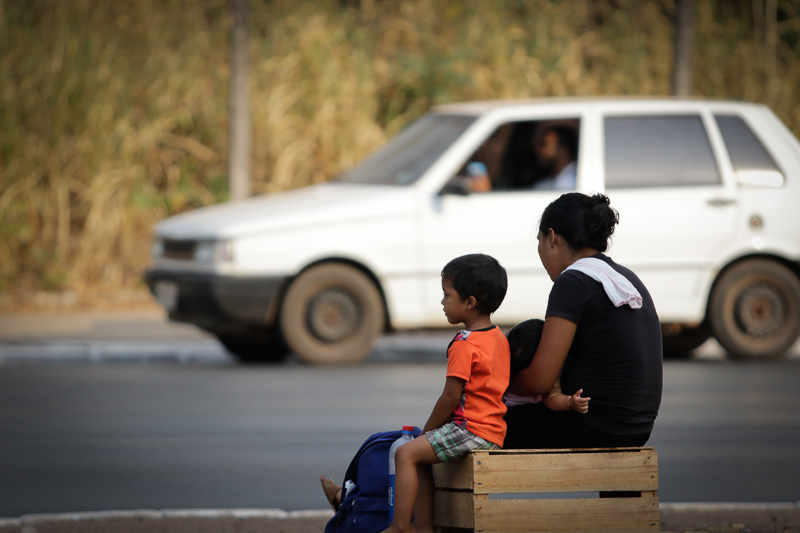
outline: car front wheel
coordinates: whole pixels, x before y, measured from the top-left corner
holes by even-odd
[[[773,358],[784,356],[800,335],[800,281],[792,271],[777,262],[764,259],[753,259],[736,264],[722,274],[712,291],[709,303],[709,317],[712,330],[717,340],[731,356],[739,358]]]
[[[697,348],[710,338],[711,332],[707,324],[703,323],[696,326],[688,326],[680,324],[662,324],[662,334],[664,353],[664,357],[681,358],[688,358],[691,351]]]
[[[282,361],[289,352],[289,350],[284,341],[279,336],[275,335],[264,336],[219,334],[217,337],[221,344],[240,361],[244,363],[272,363]]]
[[[311,364],[351,364],[361,361],[369,354],[375,341],[384,329],[385,315],[382,297],[377,287],[366,274],[348,265],[328,263],[315,266],[301,273],[290,286],[284,298],[280,314],[280,325],[283,336],[291,350],[304,361]]]

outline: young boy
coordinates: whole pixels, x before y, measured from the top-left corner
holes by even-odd
[[[385,532],[410,531],[413,514],[415,532],[433,531],[432,521],[434,484],[429,465],[458,459],[473,449],[499,449],[503,443],[506,431],[504,416],[506,409],[502,399],[510,379],[510,357],[508,343],[500,329],[491,322],[491,315],[500,305],[506,295],[507,279],[505,269],[492,257],[481,254],[472,254],[453,259],[442,270],[443,309],[449,324],[464,324],[465,330],[460,331],[449,344],[447,352],[448,362],[444,390],[436,403],[420,437],[400,447],[396,452],[395,505],[393,522]]]
[[[539,319],[529,319],[518,324],[508,331],[506,336],[509,343],[511,362],[510,366],[512,378],[520,371],[529,366],[538,347],[545,322]],[[529,396],[519,396],[508,392],[504,395],[503,402],[508,406],[543,402],[550,409],[554,411],[564,411],[573,410],[583,414],[588,412],[589,397],[581,398],[582,388],[571,396],[562,394],[559,378],[549,393],[545,395]]]

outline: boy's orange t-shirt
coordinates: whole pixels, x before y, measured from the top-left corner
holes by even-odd
[[[465,422],[467,430],[491,442],[503,446],[507,428],[504,418],[507,409],[502,399],[510,381],[510,351],[506,337],[496,325],[483,330],[461,331],[455,336],[448,347],[447,377],[454,377],[466,380],[461,401],[451,417],[451,421],[458,423]]]

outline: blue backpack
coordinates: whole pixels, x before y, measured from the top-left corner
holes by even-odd
[[[352,481],[355,486],[347,490],[343,488],[342,499],[339,509],[326,525],[324,533],[379,533],[389,526],[388,488],[389,482],[389,450],[394,441],[402,436],[402,430],[375,433],[362,444],[346,471],[344,479]],[[416,438],[422,432],[416,426],[412,435]]]

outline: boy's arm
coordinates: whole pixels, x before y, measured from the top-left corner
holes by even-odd
[[[458,404],[461,398],[465,380],[456,377],[448,376],[445,383],[444,389],[436,403],[423,429],[423,433],[437,428],[445,424],[449,419],[453,411]]]
[[[554,411],[565,411],[574,410],[582,414],[588,413],[588,405],[590,398],[581,398],[582,389],[578,390],[574,395],[570,396],[563,394],[561,389],[559,377],[550,392],[544,397],[543,401],[548,408]]]

